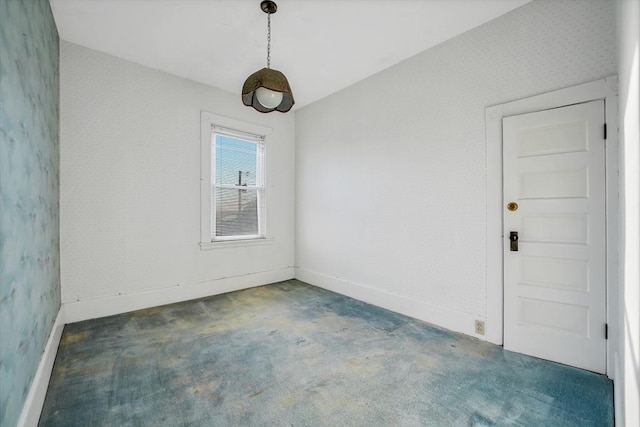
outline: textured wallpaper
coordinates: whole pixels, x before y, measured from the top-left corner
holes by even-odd
[[[14,426],[19,417],[60,305],[59,244],[59,39],[48,1],[44,0],[1,0],[0,6],[0,426]]]
[[[486,158],[484,112],[486,107],[602,78],[616,73],[615,42],[615,6],[613,1],[536,0],[296,112],[296,263],[301,269],[402,296],[451,313],[452,318],[464,313],[483,318],[486,314]]]
[[[61,156],[61,265],[62,299],[64,303],[167,289],[218,279],[286,269],[293,265],[294,179],[293,114],[263,114],[244,106],[238,95],[204,85],[67,42],[61,41],[61,108],[60,150]],[[270,244],[203,251],[199,248],[200,230],[200,110],[274,129],[266,141],[267,205],[267,234],[273,238]]]

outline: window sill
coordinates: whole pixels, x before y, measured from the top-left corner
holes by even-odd
[[[200,250],[212,250],[233,248],[254,246],[267,245],[273,244],[274,240],[273,238],[256,238],[254,239],[246,239],[221,241],[203,242],[200,243]]]

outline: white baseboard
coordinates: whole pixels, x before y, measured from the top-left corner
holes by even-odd
[[[70,302],[64,304],[66,324],[123,313],[141,309],[153,307],[205,297],[292,279],[295,270],[291,267],[280,269],[231,277],[227,277],[143,292]]]
[[[436,306],[423,301],[350,281],[340,278],[330,276],[296,267],[295,278],[301,281],[341,294],[414,318],[457,332],[472,336],[484,341],[487,337],[475,333],[475,320],[485,320],[483,317]]]
[[[19,419],[17,425],[19,427],[33,427],[37,426],[43,406],[52,370],[65,323],[64,312],[62,306],[59,310],[51,331],[37,370],[33,380]]]

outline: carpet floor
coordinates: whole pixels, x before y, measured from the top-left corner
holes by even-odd
[[[78,323],[65,325],[39,426],[495,426],[613,426],[612,382],[604,376],[504,350],[499,347],[297,281],[292,280],[271,285]]]

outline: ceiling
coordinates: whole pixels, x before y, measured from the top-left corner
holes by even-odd
[[[286,73],[294,93],[297,108],[307,105],[455,36],[519,7],[532,0],[277,0],[279,10],[272,17],[271,67]],[[60,36],[64,40],[113,55],[127,60],[238,94],[246,77],[266,65],[266,31],[267,17],[260,9],[258,0],[49,0]]]

